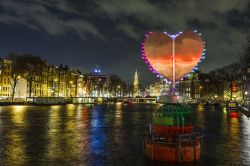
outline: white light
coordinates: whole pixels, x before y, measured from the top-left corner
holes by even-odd
[[[176,37],[176,35],[171,35],[170,37],[173,39],[177,38]]]

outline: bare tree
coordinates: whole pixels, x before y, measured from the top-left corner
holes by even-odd
[[[228,89],[230,96],[230,100],[232,100],[233,94],[233,86],[234,82],[236,85],[241,69],[242,69],[242,65],[238,63],[234,63],[234,64],[229,65],[222,68],[220,72],[221,72],[222,76],[222,78],[226,81],[225,84],[226,89]]]
[[[42,72],[43,67],[46,63],[45,61],[41,59],[41,57],[30,54],[25,53],[23,54],[19,54],[13,53],[9,55],[9,59],[13,61],[13,65],[12,74],[11,74],[13,82],[12,85],[12,94],[11,96],[13,101],[15,93],[15,90],[18,78],[21,77],[26,78],[26,79],[28,83],[29,97],[31,97],[32,91],[32,84],[35,78],[35,76],[40,75]]]

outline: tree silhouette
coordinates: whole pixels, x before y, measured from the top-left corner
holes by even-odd
[[[244,54],[240,57],[240,61],[243,68],[248,67],[250,66],[250,35],[249,35],[246,40],[247,40],[247,43],[245,47],[244,48]]]
[[[9,55],[8,58],[13,61],[12,72],[11,76],[13,80],[12,90],[12,99],[13,101],[16,86],[18,78],[21,77],[25,78],[27,80],[28,84],[28,89],[29,95],[27,96],[31,97],[32,91],[32,86],[34,79],[35,81],[35,76],[41,76],[41,75],[43,68],[43,67],[46,63],[46,61],[42,60],[41,57],[26,53],[22,54],[19,54],[13,53]]]

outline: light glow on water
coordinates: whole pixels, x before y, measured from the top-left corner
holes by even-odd
[[[89,107],[76,105],[35,107],[33,106],[11,107],[0,107],[0,165],[60,165],[63,163],[65,165],[130,165],[132,160],[135,165],[150,165],[151,161],[146,160],[142,154],[142,136],[146,132],[148,125],[152,120],[152,113],[157,109],[156,105],[139,105],[135,104],[125,105],[116,105],[93,106]],[[237,165],[243,165],[250,162],[250,120],[243,115],[239,113],[239,116],[232,117],[225,109],[219,107],[191,106],[190,109],[193,110],[196,125],[204,130],[206,135],[204,141],[205,160],[197,163],[197,165],[203,165],[208,162],[215,166],[218,163],[223,166],[232,164]],[[167,165],[164,163],[159,163],[160,166]],[[126,157],[121,160],[121,155]]]

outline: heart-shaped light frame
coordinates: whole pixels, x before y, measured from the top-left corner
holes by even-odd
[[[165,77],[161,74],[152,66],[147,58],[144,47],[145,46],[145,42],[148,37],[153,33],[155,32],[149,32],[145,34],[145,38],[142,44],[142,58],[145,62],[145,63],[149,65],[149,70],[150,70],[157,75],[157,77],[163,78],[166,80],[164,81],[168,81],[167,78],[164,78]],[[206,51],[205,47],[205,43],[203,40],[203,48],[202,55],[199,57],[201,57],[197,64],[198,65],[195,65],[193,69],[192,68],[191,72],[188,72],[184,77],[179,80],[181,80],[186,77],[188,77],[191,75],[189,74],[198,70],[198,66],[201,61],[201,60],[205,59],[205,51]],[[184,32],[180,32],[175,35],[172,35],[166,32],[162,32],[173,40],[183,33]],[[201,36],[201,33],[198,33],[196,29],[195,31],[192,31],[195,33],[200,36]],[[176,80],[173,81],[174,83]],[[169,81],[171,83],[172,81]]]

